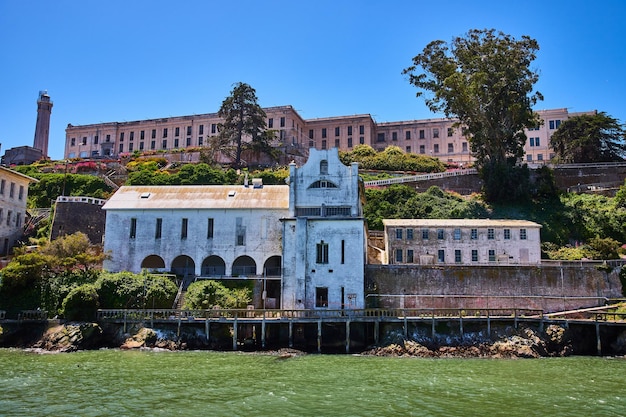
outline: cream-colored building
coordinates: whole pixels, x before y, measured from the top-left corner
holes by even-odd
[[[38,182],[38,180],[1,166],[0,167],[0,255],[4,256],[8,254],[17,241],[23,234],[26,215],[28,188],[31,182]]]
[[[445,162],[465,165],[472,162],[469,143],[461,128],[454,128],[455,119],[440,118],[378,123],[368,114],[310,119],[304,120],[291,105],[265,108],[268,129],[276,130],[275,147],[284,149],[286,153],[299,152],[306,156],[308,148],[350,150],[360,144],[368,144],[378,151],[390,146],[397,146],[406,152],[436,157]],[[67,125],[64,158],[117,157],[125,153],[168,151],[205,147],[212,136],[218,135],[218,126],[221,120],[215,113],[125,122],[114,122],[77,126]],[[537,111],[543,121],[539,127],[525,131],[527,137],[524,162],[531,164],[544,164],[554,156],[549,146],[550,137],[563,121],[578,114],[592,114],[596,111],[570,114],[566,108]]]
[[[383,219],[384,229],[385,253],[387,259],[382,263],[393,264],[430,264],[469,265],[536,264],[541,264],[540,224],[523,220],[465,219]]]

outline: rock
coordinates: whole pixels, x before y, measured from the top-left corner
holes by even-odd
[[[57,325],[47,329],[43,336],[33,347],[50,351],[70,352],[83,349],[89,349],[99,346],[102,333],[102,329],[95,323],[84,323]]]

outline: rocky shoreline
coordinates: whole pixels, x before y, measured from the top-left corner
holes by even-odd
[[[439,358],[523,358],[562,357],[580,353],[577,348],[577,336],[569,328],[551,324],[541,331],[526,327],[507,331],[492,338],[469,338],[462,340],[420,338],[407,340],[397,335],[388,335],[379,346],[371,347],[358,354],[370,356]],[[98,323],[56,323],[49,326],[37,335],[35,330],[32,335],[16,334],[0,331],[0,346],[30,349],[40,352],[70,352],[106,348],[115,348],[123,350],[149,349],[175,351],[194,350],[230,350],[208,345],[203,335],[185,334],[179,335],[167,331],[138,326],[123,332],[121,328],[113,329],[103,329]],[[306,353],[297,349],[281,348],[270,350],[263,350],[248,346],[241,350],[264,354],[276,355],[280,358],[288,358]],[[613,350],[621,354],[626,353],[626,332],[619,337]]]

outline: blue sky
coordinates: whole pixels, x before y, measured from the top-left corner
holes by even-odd
[[[38,90],[47,90],[54,103],[51,123],[49,152],[52,159],[62,159],[66,124],[78,125],[216,112],[235,82],[245,82],[255,88],[261,106],[291,105],[305,118],[370,113],[377,122],[420,119],[440,116],[431,113],[401,72],[431,40],[449,41],[473,28],[496,28],[517,38],[526,34],[537,40],[541,48],[532,66],[541,73],[536,89],[546,97],[535,109],[568,108],[572,111],[600,110],[626,123],[626,23],[626,0],[577,1],[417,1],[290,0],[188,1],[133,0],[81,1],[0,0],[0,153],[11,147],[33,144]]]

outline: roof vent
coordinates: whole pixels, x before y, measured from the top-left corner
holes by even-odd
[[[151,194],[149,192],[145,192],[140,195],[140,198],[145,199],[149,198]]]
[[[234,190],[230,190],[228,193],[228,197],[234,197],[236,193],[236,191]]]
[[[262,188],[263,186],[262,178],[253,178],[252,180],[253,188]]]

